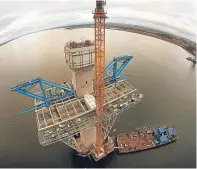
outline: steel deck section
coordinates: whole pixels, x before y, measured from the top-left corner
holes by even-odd
[[[43,108],[35,112],[37,121],[38,133],[39,140],[41,145],[46,145],[54,143],[58,141],[62,141],[64,138],[72,136],[78,133],[82,130],[96,124],[98,121],[98,117],[96,113],[95,109],[88,109],[83,98],[79,99],[78,98],[74,98],[68,100],[59,102],[54,104],[47,110]],[[117,116],[117,115],[125,110],[141,101],[143,97],[142,93],[129,83],[125,79],[120,81],[112,84],[105,87],[105,94],[104,115],[102,121],[103,121],[103,125],[107,124],[107,120],[110,120],[113,116]],[[103,133],[104,138],[106,138],[111,128],[109,125],[109,129]],[[103,126],[103,130],[107,127]],[[117,105],[124,105],[121,107]]]

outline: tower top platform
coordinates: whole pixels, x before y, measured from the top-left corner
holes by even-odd
[[[72,41],[67,42],[65,46],[64,47],[65,56],[66,62],[70,68],[71,69],[76,69],[90,66],[91,68],[94,64],[95,60],[95,49],[94,42],[89,40],[85,40],[85,41],[78,42]]]
[[[85,40],[85,41],[78,42],[72,41],[67,42],[66,45],[67,46],[71,49],[81,48],[86,47],[94,46],[94,41],[89,40]]]

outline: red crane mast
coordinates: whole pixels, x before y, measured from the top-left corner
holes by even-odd
[[[103,142],[102,129],[102,119],[104,108],[104,90],[105,86],[104,79],[105,57],[105,27],[106,13],[104,10],[104,6],[106,5],[106,1],[102,0],[97,0],[96,3],[96,7],[94,13],[93,11],[94,16],[94,20],[95,36],[95,89],[94,87],[95,92],[96,110],[96,112],[99,118],[99,122],[97,123],[96,130],[96,150],[98,154],[101,150],[101,147]]]

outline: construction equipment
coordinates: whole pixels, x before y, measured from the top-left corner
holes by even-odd
[[[110,137],[109,134],[118,115],[130,107],[135,105],[142,100],[143,94],[128,82],[126,81],[125,76],[120,76],[121,73],[133,57],[129,56],[115,57],[109,65],[104,70],[105,62],[105,27],[106,13],[104,9],[106,2],[102,0],[97,0],[95,11],[93,12],[95,24],[95,41],[88,40],[79,42],[75,42],[71,41],[65,44],[64,49],[66,63],[67,63],[72,75],[72,80],[61,85],[39,78],[35,78],[17,85],[13,88],[11,90],[32,98],[34,98],[34,106],[26,108],[22,110],[23,114],[34,110],[37,124],[37,132],[40,144],[44,146],[58,142],[62,142],[73,149],[77,150],[77,154],[84,157],[90,155],[97,161],[105,157],[110,153],[114,151],[114,137]],[[36,86],[39,90],[35,92]]]
[[[10,90],[24,95],[37,100],[39,104],[29,107],[27,107],[21,110],[21,114],[26,114],[40,108],[47,107],[53,104],[55,100],[64,100],[68,99],[73,98],[75,94],[75,89],[71,88],[71,84],[57,84],[41,78],[37,77],[18,84]],[[120,57],[115,57],[105,68],[104,72],[105,78],[104,77],[105,83],[105,85],[108,85],[114,83],[127,77],[129,76],[126,74],[120,76],[121,73],[133,57],[131,56],[122,56]],[[36,88],[38,91],[36,92],[32,90]],[[122,63],[120,64],[118,68],[118,63]]]
[[[105,78],[105,82],[106,84],[110,84],[116,82],[118,82],[116,81],[127,77],[129,76],[127,75],[123,75],[125,76],[120,77],[120,74],[127,65],[129,62],[133,57],[131,56],[124,56],[120,57],[115,57],[109,64],[105,69],[104,72],[105,70],[105,74],[107,77]],[[118,65],[119,64],[121,65]]]
[[[106,5],[106,1],[102,0],[97,0],[96,3],[96,7],[94,13],[93,11],[94,16],[95,32],[95,81],[95,89],[96,107],[96,112],[100,120],[99,121],[97,124],[96,131],[96,150],[98,154],[101,152],[101,147],[103,142],[102,133],[102,118],[104,107],[104,90],[105,86],[104,77],[105,55],[105,27],[106,13],[104,10],[104,6]]]
[[[23,114],[30,112],[34,110],[39,109],[43,107],[47,107],[52,104],[56,101],[62,99],[68,99],[74,96],[74,91],[70,88],[60,85],[54,83],[44,79],[38,77],[21,83],[16,85],[15,87],[11,88],[11,91],[14,91],[24,95],[35,99],[41,102],[31,107],[24,108],[21,112]],[[38,92],[36,93],[32,91],[32,90],[36,88],[37,85]]]

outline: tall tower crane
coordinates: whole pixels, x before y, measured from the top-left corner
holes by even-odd
[[[99,120],[96,127],[96,150],[98,154],[101,150],[102,142],[103,141],[102,134],[102,119],[104,108],[104,93],[105,83],[104,79],[105,59],[105,27],[106,13],[104,10],[104,6],[106,5],[106,1],[102,0],[96,0],[96,7],[94,13],[93,11],[94,16],[95,32],[95,89],[94,87],[95,93],[96,109],[96,113],[99,119]]]

